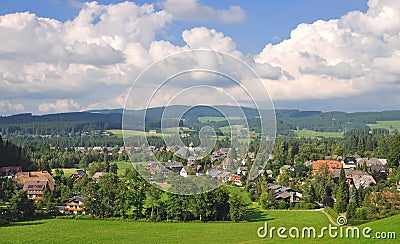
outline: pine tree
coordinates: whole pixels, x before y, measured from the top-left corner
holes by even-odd
[[[349,204],[347,205],[346,214],[347,219],[351,219],[355,216],[356,208],[356,202],[354,200],[350,200]]]
[[[341,167],[341,169],[339,179],[339,186],[336,195],[336,202],[335,207],[337,211],[337,212],[341,213],[346,211],[347,209],[347,205],[349,201],[349,191],[348,187],[346,183],[346,176],[343,167]]]

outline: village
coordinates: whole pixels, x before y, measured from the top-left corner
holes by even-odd
[[[294,177],[296,168],[288,164],[281,166],[278,172],[267,168],[258,172],[267,179],[266,183],[269,191],[273,191],[276,201],[283,201],[288,203],[303,202],[303,192],[299,191],[299,187],[289,187],[294,185],[299,186],[313,180],[313,176],[323,169],[327,169],[333,180],[338,184],[341,168],[345,171],[347,187],[367,188],[387,179],[389,172],[386,159],[367,158],[356,155],[352,157],[344,157],[338,155],[334,155],[313,161],[309,160],[304,162],[307,176],[304,182]],[[166,162],[151,161],[144,164],[144,169],[149,172],[149,182],[166,182],[170,174],[175,174],[181,177],[211,177],[225,184],[237,187],[243,187],[248,184],[246,176],[255,158],[255,152],[248,152],[244,157],[239,155],[236,148],[221,148],[209,155],[210,162],[206,164],[196,164],[198,158],[192,155],[188,157],[186,162],[182,162],[170,160]],[[0,167],[0,177],[12,179],[20,189],[24,190],[29,198],[36,202],[41,201],[45,191],[54,192],[56,183],[51,173],[44,170],[28,172],[23,172],[21,166]],[[77,195],[69,198],[64,205],[56,207],[60,214],[86,214],[85,197]],[[89,178],[96,184],[103,176],[110,173],[101,171],[90,175],[83,169],[77,169],[69,176],[75,184],[83,178]],[[117,151],[112,147],[92,147],[88,148],[78,147],[74,149],[82,152],[86,150],[97,151],[102,153],[106,152],[111,156],[113,151],[119,154],[125,153],[132,154],[139,148],[121,148]],[[159,148],[152,146],[145,149],[148,154],[157,152],[180,151],[173,147]],[[203,150],[189,145],[188,149],[192,154],[196,150]],[[318,203],[322,208],[324,204]],[[205,165],[210,166],[205,169]],[[286,181],[281,180],[285,177]]]

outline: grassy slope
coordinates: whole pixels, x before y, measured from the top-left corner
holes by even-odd
[[[115,162],[110,162],[112,165],[113,163],[117,164],[118,168],[117,174],[120,175],[124,175],[126,171],[127,168],[133,167],[131,162],[129,160],[128,162],[124,161],[119,161]]]
[[[377,121],[377,124],[367,124],[371,129],[378,128],[383,128],[389,130],[390,132],[396,129],[400,131],[400,121],[396,120],[392,121]]]
[[[257,217],[257,221],[239,223],[225,222],[203,223],[198,222],[176,223],[129,222],[96,220],[69,220],[55,219],[16,223],[0,228],[1,243],[25,243],[29,242],[60,243],[77,243],[96,242],[109,243],[113,242],[124,243],[185,243],[189,241],[195,243],[263,243],[270,241],[270,238],[260,239],[256,233],[257,229],[264,225],[265,220],[268,224],[269,228],[274,227],[287,227],[285,228],[296,227],[300,228],[311,226],[315,227],[317,231],[323,226],[329,227],[329,222],[323,213],[316,211],[293,210],[289,211],[283,210],[264,211]],[[394,231],[399,233],[400,215],[368,223],[360,226],[360,230],[366,226],[373,228],[372,236],[377,231]],[[337,238],[338,239],[323,238],[325,239],[289,239],[291,243],[315,243],[316,241],[326,243],[348,243],[349,240]],[[394,240],[363,239],[352,239],[351,241],[357,243],[395,243]],[[281,243],[288,242],[288,240],[278,238],[275,230],[273,243]],[[233,188],[227,188],[231,192],[238,192]]]
[[[248,241],[259,241],[256,231],[265,222],[257,222],[235,223],[230,222],[208,223],[170,223],[130,222],[91,220],[69,220],[53,219],[51,220],[43,220],[28,222],[16,223],[9,226],[0,228],[0,235],[5,243],[25,242],[54,242],[58,243],[111,242],[150,243],[187,243],[189,240],[194,243],[234,243]],[[272,226],[298,226],[315,224],[316,225],[327,225],[328,221],[322,213],[318,212],[292,211],[268,211],[265,220]]]
[[[342,137],[343,135],[343,133],[337,132],[318,132],[310,130],[303,129],[301,130],[293,130],[295,134],[299,137],[311,138],[318,137],[335,138]]]
[[[76,169],[74,168],[58,168],[63,171],[65,176],[69,177],[70,176],[74,173]],[[53,168],[52,173],[54,173],[55,168],[54,170]]]
[[[327,219],[320,211],[265,211],[265,217],[259,222],[253,222],[233,223],[229,222],[209,223],[173,223],[129,222],[94,220],[64,220],[58,219],[33,221],[29,222],[17,223],[4,227],[0,228],[1,243],[6,243],[49,242],[58,243],[114,242],[145,243],[186,243],[189,241],[193,243],[263,243],[267,241],[272,241],[268,237],[265,239],[260,239],[256,233],[257,229],[262,226],[266,220],[270,229],[272,227],[285,227],[289,228],[295,226],[300,229],[306,226],[314,226],[315,228],[330,225]],[[373,233],[376,231],[394,231],[399,232],[400,220],[400,214],[389,218],[368,223],[364,225],[373,228]],[[290,239],[290,243],[315,243],[315,241],[329,243],[348,243],[349,240],[323,238],[325,239],[297,239],[299,240]],[[358,243],[394,243],[394,240],[388,240],[384,241],[375,239],[365,240],[367,239],[353,240],[352,241]],[[288,242],[288,240],[278,238],[275,233],[274,243],[278,242],[281,243]]]

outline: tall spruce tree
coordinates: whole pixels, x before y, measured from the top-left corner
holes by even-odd
[[[339,178],[339,186],[336,195],[336,201],[335,208],[338,213],[342,213],[346,211],[347,209],[347,205],[349,201],[349,191],[348,187],[346,183],[346,175],[342,165]]]

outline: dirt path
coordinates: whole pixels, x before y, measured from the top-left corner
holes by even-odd
[[[317,210],[320,211],[325,214],[328,219],[331,223],[332,224],[336,226],[339,226],[336,222],[329,214],[325,212],[323,208]]]

